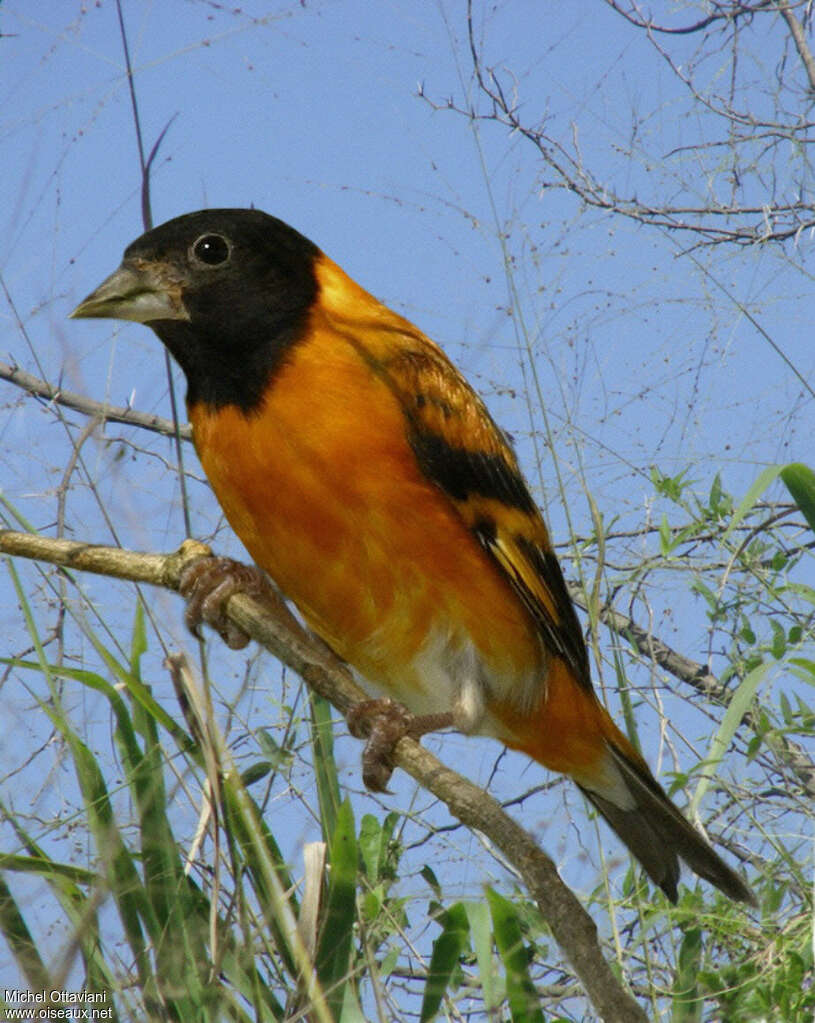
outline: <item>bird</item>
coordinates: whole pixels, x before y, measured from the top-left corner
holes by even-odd
[[[386,699],[367,701],[352,721],[354,734],[376,733],[386,746],[407,731],[415,735],[446,726],[494,738],[555,772],[570,776],[670,901],[677,902],[681,861],[733,900],[756,905],[751,889],[669,799],[638,750],[616,725],[594,691],[585,639],[548,531],[507,435],[496,425],[483,401],[438,345],[360,286],[316,245],[294,228],[259,209],[204,209],[176,217],[144,233],[127,247],[120,266],[71,313],[72,318],[113,318],[147,324],[165,345],[187,378],[186,405],[197,455],[221,508],[259,570],[294,604],[313,633]],[[363,776],[371,788],[384,788],[391,769],[372,753]]]

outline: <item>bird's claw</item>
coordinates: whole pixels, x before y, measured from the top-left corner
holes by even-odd
[[[373,792],[389,793],[387,786],[394,770],[392,759],[394,748],[401,739],[407,736],[417,740],[426,733],[450,726],[453,722],[451,714],[446,713],[422,715],[413,715],[402,703],[386,698],[360,701],[351,707],[346,718],[350,734],[355,737],[367,740],[362,756],[362,777],[367,788]]]
[[[230,597],[237,593],[243,593],[262,601],[269,599],[273,592],[270,584],[264,573],[256,566],[242,563],[226,557],[202,556],[187,563],[181,570],[179,581],[179,591],[186,600],[185,623],[192,634],[201,639],[201,623],[206,623],[215,629],[231,649],[242,649],[248,644],[250,637],[226,616],[226,605]]]

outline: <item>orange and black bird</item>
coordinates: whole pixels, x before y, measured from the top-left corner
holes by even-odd
[[[283,222],[258,210],[212,209],[183,215],[147,232],[126,248],[121,266],[78,306],[72,316],[128,319],[150,326],[180,364],[187,381],[187,407],[198,455],[224,513],[251,556],[296,606],[311,629],[364,678],[417,716],[418,732],[442,725],[495,738],[576,782],[670,900],[676,902],[680,860],[732,898],[753,904],[752,892],[672,804],[637,751],[614,723],[594,693],[584,638],[547,530],[510,445],[473,389],[434,342],[359,286],[312,242]]]

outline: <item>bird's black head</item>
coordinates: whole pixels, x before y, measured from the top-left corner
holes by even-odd
[[[167,346],[187,375],[189,404],[202,402],[217,407],[235,404],[247,413],[258,407],[270,378],[305,329],[309,312],[317,296],[315,265],[321,250],[287,224],[258,210],[218,209],[201,211],[177,217],[148,232],[126,248],[121,266],[78,306],[72,317],[109,317],[147,323]]]

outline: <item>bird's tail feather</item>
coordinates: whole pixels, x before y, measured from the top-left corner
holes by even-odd
[[[611,740],[607,738],[607,747],[633,804],[630,808],[623,808],[597,792],[580,785],[586,796],[642,865],[648,875],[663,891],[674,904],[677,900],[677,884],[680,872],[678,858],[682,859],[694,872],[734,900],[756,905],[755,897],[738,874],[721,859],[702,835],[693,827],[673,804],[646,766],[629,756]]]

